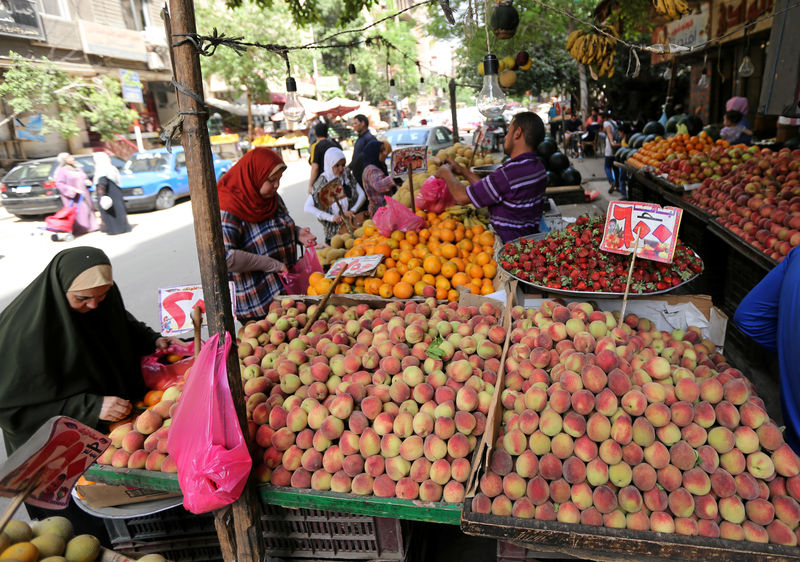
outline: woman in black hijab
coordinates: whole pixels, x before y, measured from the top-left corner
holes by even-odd
[[[365,146],[362,153],[363,159],[363,171],[361,175],[361,183],[366,193],[369,204],[369,214],[371,218],[379,208],[385,205],[384,196],[393,194],[396,186],[392,177],[388,173],[385,160],[392,151],[391,145],[386,141],[372,140]]]
[[[21,445],[48,419],[57,415],[66,415],[92,427],[101,428],[102,422],[119,421],[130,413],[132,401],[140,399],[146,391],[140,369],[140,359],[158,347],[165,348],[171,343],[183,343],[174,338],[164,338],[126,312],[120,292],[112,278],[110,260],[101,250],[89,247],[76,247],[58,253],[46,268],[0,315],[0,349],[4,358],[0,380],[0,424],[9,454]]]

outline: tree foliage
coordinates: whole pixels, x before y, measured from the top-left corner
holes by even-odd
[[[39,61],[31,61],[11,51],[12,64],[4,76],[4,81],[0,86],[0,96],[4,97],[16,114],[38,111],[43,113],[43,133],[56,132],[65,140],[80,133],[79,118],[83,116],[91,130],[98,133],[102,140],[112,140],[116,134],[126,132],[138,115],[136,111],[128,108],[121,96],[121,81],[108,75],[88,78],[71,76],[44,57]],[[57,110],[54,115],[49,115],[48,110],[55,106]]]
[[[295,24],[301,26],[322,23],[325,19],[323,14],[325,6],[325,0],[285,0],[285,4]],[[364,8],[368,9],[378,4],[377,0],[341,0],[340,8],[336,13],[336,20],[339,25],[351,24],[356,21]],[[253,4],[267,13],[284,3],[280,0],[225,0],[229,8],[238,8]]]

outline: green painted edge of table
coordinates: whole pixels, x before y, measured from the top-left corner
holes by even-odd
[[[461,521],[462,504],[432,503],[394,498],[381,498],[374,496],[360,496],[349,494],[271,486],[267,484],[259,486],[258,493],[264,503],[285,507],[318,509],[364,515],[458,525]],[[86,480],[115,485],[123,485],[177,493],[181,492],[176,474],[165,473],[136,469],[126,469],[94,465],[85,474]]]
[[[460,524],[463,504],[451,504],[440,502],[433,503],[393,498],[382,498],[374,496],[360,496],[342,493],[299,489],[262,485],[258,491],[264,503],[286,507],[306,508],[345,512],[355,514],[457,525]]]

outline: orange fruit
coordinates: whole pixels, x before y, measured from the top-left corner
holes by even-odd
[[[488,253],[484,252],[481,252],[476,255],[475,259],[475,263],[482,266],[489,263],[491,259],[491,257]]]
[[[152,406],[156,404],[160,401],[163,394],[163,390],[150,390],[144,396],[143,400],[146,406]]]
[[[475,264],[471,264],[467,267],[466,272],[467,274],[474,279],[480,279],[484,276],[482,267]]]
[[[443,288],[437,288],[436,291],[436,295],[435,295],[438,300],[446,300],[448,295],[448,290]]]
[[[403,263],[408,264],[410,260],[414,257],[412,252],[409,250],[405,249],[400,251],[400,255],[398,261]]]
[[[320,280],[324,278],[324,275],[320,272],[313,272],[309,277],[309,285],[312,286],[316,286],[316,285],[319,281]]]
[[[401,262],[396,265],[396,269],[400,274],[401,276],[406,273],[409,269],[408,265],[404,263]]]
[[[383,298],[391,298],[393,294],[392,285],[386,284],[388,283],[384,283],[380,286],[378,294]]]
[[[405,240],[401,240],[398,245],[401,250],[407,250],[409,251],[414,249],[414,245],[409,242],[409,241]]]
[[[362,247],[358,247],[354,246],[354,247],[350,249],[347,253],[351,255],[347,256],[347,257],[351,257],[362,256],[366,255],[365,251]]]
[[[455,232],[450,229],[444,228],[440,230],[440,234],[439,238],[443,241],[447,242],[451,242],[455,240]]]
[[[423,294],[424,288],[428,286],[428,284],[421,280],[414,284],[414,294],[417,296],[422,296]]]
[[[470,281],[469,276],[462,272],[458,272],[451,278],[451,283],[453,287],[457,287],[463,285],[467,285]]]
[[[465,238],[458,243],[458,247],[462,250],[466,252],[471,252],[474,246],[472,240],[468,239],[470,238]]]
[[[442,265],[440,260],[434,256],[430,255],[425,257],[422,264],[424,269],[427,273],[434,274],[438,274],[441,270]]]
[[[408,231],[407,233],[406,231],[405,239],[413,245],[415,245],[419,242],[419,238],[418,234],[414,231]]]
[[[334,294],[346,294],[350,293],[352,288],[350,284],[348,283],[340,282],[336,287],[334,292],[336,293]]]
[[[478,238],[481,245],[486,246],[493,246],[494,242],[494,235],[490,232],[484,231]]]
[[[399,261],[400,257],[401,250],[399,249],[393,249],[389,257],[395,261]]]
[[[396,230],[392,232],[390,237],[395,240],[399,241],[404,239],[405,237],[404,233],[401,231]]]
[[[497,272],[497,267],[491,264],[492,263],[488,263],[482,266],[483,274],[484,277],[490,279],[494,278]]]
[[[429,273],[427,273],[423,275],[422,280],[423,281],[428,285],[435,285],[435,276]]]
[[[453,277],[458,271],[458,266],[452,261],[447,261],[442,265],[441,270],[441,275],[448,279]]]
[[[446,259],[450,259],[456,256],[458,252],[458,248],[455,245],[448,243],[442,245],[441,250],[442,256]]]
[[[396,260],[392,258],[388,258],[384,260],[384,263],[387,269],[388,269],[392,268],[396,266]]]
[[[494,287],[491,285],[482,285],[480,290],[480,294],[485,296],[490,294],[494,292]]]
[[[314,287],[318,295],[325,294],[330,287],[332,283],[331,279],[324,278],[319,281],[315,287]]]
[[[375,246],[370,254],[371,255],[377,254],[381,254],[388,258],[391,255],[392,251],[388,244],[380,243]]]
[[[481,225],[473,225],[471,228],[473,235],[479,235],[484,232],[485,228]]]
[[[378,278],[382,278],[388,268],[387,267],[384,263],[382,263],[377,266],[373,276]]]
[[[383,282],[390,285],[394,285],[401,280],[401,275],[397,269],[392,268],[387,270],[383,277]]]
[[[451,287],[451,285],[447,278],[446,278],[439,276],[436,281],[435,287],[438,289],[444,289],[449,290]]]
[[[403,299],[410,298],[413,294],[414,290],[413,286],[409,282],[401,281],[393,286],[393,295],[398,298]]]
[[[453,289],[452,289],[448,291],[447,295],[447,299],[451,302],[458,302],[460,295],[460,294],[457,290]]]
[[[422,276],[415,270],[410,270],[403,275],[401,281],[406,282],[412,285],[420,281]]]
[[[407,264],[410,270],[411,269],[422,268],[422,263],[423,263],[422,259],[421,259],[417,257],[412,257]]]
[[[467,263],[465,260],[459,257],[457,257],[450,260],[457,265],[459,271],[465,271],[465,270]]]
[[[430,231],[426,228],[419,231],[419,238],[421,241],[425,241],[429,239],[431,235]]]

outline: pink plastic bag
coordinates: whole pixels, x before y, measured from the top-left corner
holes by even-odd
[[[403,204],[388,196],[383,196],[386,202],[386,206],[379,208],[373,216],[373,221],[382,236],[389,237],[393,231],[418,231],[426,226],[426,221],[422,218],[416,215]]]
[[[306,248],[304,255],[300,259],[287,273],[281,273],[280,276],[286,295],[306,295],[308,288],[310,275],[315,272],[322,272],[323,270],[317,255],[316,248]]]
[[[182,380],[185,373],[194,362],[194,342],[189,342],[183,345],[171,345],[165,350],[158,349],[152,354],[141,358],[141,370],[146,387],[155,390],[163,390],[178,383]],[[172,363],[166,361],[167,355],[179,355],[185,358]]]
[[[424,181],[415,197],[415,205],[417,209],[421,209],[435,213],[441,213],[447,208],[456,204],[448,189],[445,180],[432,176]]]
[[[219,335],[215,334],[205,344],[198,355],[184,388],[170,427],[167,445],[168,452],[176,461],[180,488],[184,496],[183,504],[188,511],[197,514],[219,509],[235,501],[242,493],[252,466],[252,461],[239,425],[227,379],[226,358],[231,346],[231,337],[227,333],[223,347],[218,346]]]

